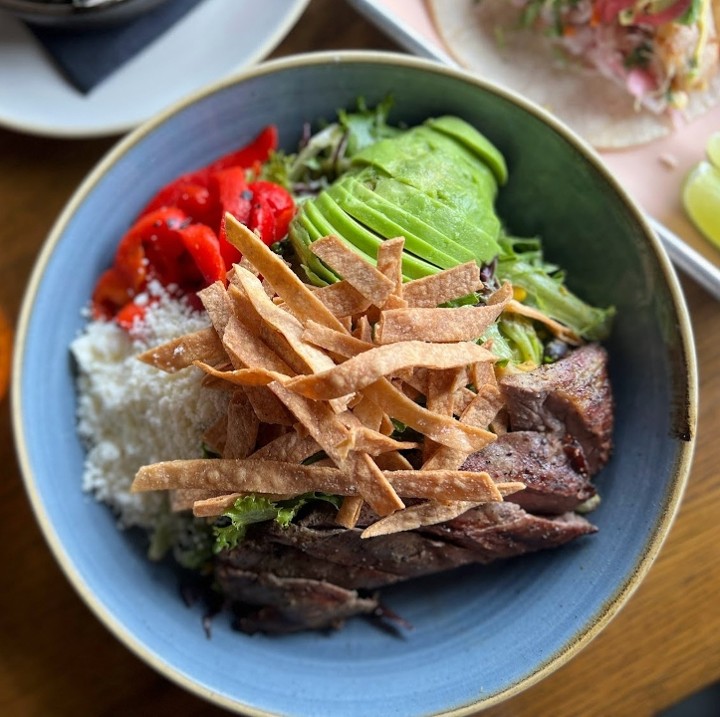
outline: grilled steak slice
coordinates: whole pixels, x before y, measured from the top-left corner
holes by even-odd
[[[495,442],[468,457],[461,470],[486,471],[498,482],[520,481],[526,485],[526,489],[510,496],[506,499],[517,503],[530,512],[546,514],[561,514],[573,510],[596,493],[588,477],[575,470],[574,445],[569,445],[557,434],[528,431],[514,431],[499,436]]]
[[[417,576],[435,573],[471,563],[484,563],[561,545],[596,529],[585,520],[573,514],[551,517],[533,516],[513,503],[494,503],[473,509],[449,522],[415,531],[366,539],[360,538],[361,528],[347,530],[327,527],[329,514],[324,508],[315,509],[299,523],[284,529],[267,522],[253,526],[251,535],[236,548],[216,557],[214,575],[224,594],[236,604],[253,609],[238,620],[238,627],[245,632],[290,632],[299,630],[335,627],[352,615],[377,613],[379,606],[375,597],[365,597],[356,591],[373,589]]]
[[[270,573],[257,573],[241,570],[223,564],[216,572],[216,578],[225,592],[235,600],[246,605],[257,605],[261,608],[239,618],[238,625],[242,631],[250,633],[259,631],[271,633],[283,633],[309,629],[337,628],[347,618],[354,615],[371,613],[379,607],[376,599],[360,597],[357,592],[345,589],[325,581],[302,578],[282,578]]]
[[[296,548],[321,560],[335,563],[349,569],[360,566],[391,575],[397,580],[442,571],[475,561],[474,554],[469,550],[411,531],[368,539],[361,539],[361,529],[315,529],[302,524],[295,524],[285,529],[277,527],[270,528],[271,540]],[[372,584],[355,584],[354,587],[377,587]]]
[[[335,562],[311,554],[299,548],[277,542],[272,535],[257,526],[253,537],[244,539],[240,548],[222,553],[216,557],[217,565],[234,570],[248,571],[256,573],[271,573],[281,578],[292,577],[299,577],[329,582],[350,590],[358,588],[373,589],[399,581],[401,577],[392,573],[380,570],[373,566],[360,564],[351,565]]]
[[[611,438],[613,423],[613,404],[607,368],[607,353],[599,344],[589,344],[573,351],[564,358],[553,364],[543,366],[531,372],[510,374],[502,378],[500,384],[507,406],[511,430],[547,431],[571,435],[581,447],[591,475],[595,474],[608,460],[611,449]]]
[[[477,562],[486,563],[544,549],[557,547],[584,535],[598,531],[596,527],[577,514],[569,513],[553,517],[542,517],[529,514],[516,504],[508,502],[498,503],[489,503],[473,509],[450,521],[422,530],[449,542],[473,551]]]

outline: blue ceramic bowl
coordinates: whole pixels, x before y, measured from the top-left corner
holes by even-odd
[[[467,714],[518,692],[557,668],[596,636],[636,588],[659,550],[680,500],[691,457],[696,416],[696,368],[686,308],[668,259],[638,212],[589,148],[544,112],[511,94],[466,74],[407,57],[368,52],[301,56],[267,64],[207,90],[158,117],[122,140],[86,179],[60,217],[41,254],[27,292],[18,333],[13,392],[17,446],[30,498],[48,542],[71,582],[97,615],[129,648],[170,679],[219,704],[252,715],[353,716]],[[604,501],[592,517],[600,532],[561,549],[486,568],[466,569],[398,586],[386,592],[386,601],[415,627],[399,638],[356,619],[332,635],[302,634],[285,637],[246,636],[232,631],[227,620],[217,618],[210,641],[202,633],[200,613],[181,603],[173,570],[148,562],[139,543],[117,530],[112,515],[80,490],[83,449],[75,434],[75,396],[68,346],[83,324],[82,310],[101,271],[107,267],[119,238],[148,198],[160,185],[251,138],[265,123],[276,122],[284,145],[295,147],[304,122],[333,117],[337,108],[352,107],[360,95],[373,104],[389,94],[396,100],[393,119],[414,123],[445,112],[460,115],[481,129],[505,153],[512,178],[499,199],[499,211],[512,231],[544,236],[548,257],[567,268],[571,286],[591,303],[617,306],[617,321],[608,345],[617,407],[616,450],[611,462],[597,480]]]

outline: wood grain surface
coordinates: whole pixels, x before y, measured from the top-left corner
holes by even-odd
[[[695,461],[682,508],[662,552],[643,584],[608,628],[568,664],[522,694],[484,713],[493,717],[608,715],[650,716],[720,677],[720,508],[720,305],[691,281],[682,280],[695,329],[700,373],[700,419]],[[16,716],[154,715],[221,715],[225,712],[189,694],[153,671],[115,640],[85,606],[59,570],[36,525],[25,494],[14,452],[8,397],[0,399],[0,646],[0,714]],[[61,140],[39,138],[0,129],[0,307],[14,324],[35,257],[57,214],[83,177],[117,139]],[[312,0],[304,16],[273,55],[278,56],[321,49],[350,48],[397,49],[387,38],[344,3],[333,0]]]

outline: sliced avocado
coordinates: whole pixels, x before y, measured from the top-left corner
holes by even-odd
[[[455,241],[447,235],[439,231],[427,223],[421,218],[406,211],[401,202],[390,202],[368,188],[362,183],[352,177],[348,177],[327,190],[328,194],[333,195],[344,189],[359,201],[363,202],[370,208],[375,210],[400,227],[399,235],[420,237],[437,250],[461,261],[474,261],[476,257],[475,253],[465,245]],[[496,247],[490,258],[498,252]]]
[[[324,191],[315,199],[315,206],[329,221],[337,229],[336,233],[358,248],[360,252],[373,258],[373,263],[376,263],[378,248],[383,239],[370,231],[359,222],[343,210],[328,191]],[[440,269],[421,259],[405,253],[403,257],[402,265],[403,275],[405,279],[415,279],[437,273]]]
[[[499,247],[496,238],[499,234],[500,224],[491,203],[474,206],[470,211],[446,204],[426,195],[413,187],[390,177],[378,177],[371,191],[385,202],[401,207],[406,212],[444,235],[454,242],[471,250],[478,261],[487,263],[499,253]],[[468,216],[473,216],[474,221],[469,221]]]
[[[333,188],[333,196],[344,210],[371,229],[387,239],[401,236],[405,236],[405,250],[441,268],[450,268],[463,262],[462,261],[439,250],[391,220],[382,213],[377,211],[355,197],[340,184]],[[471,255],[471,260],[475,260]]]
[[[430,119],[426,123],[429,127],[442,132],[461,142],[482,160],[492,171],[498,183],[503,186],[508,180],[508,171],[504,157],[496,147],[474,127],[460,118],[453,116],[444,116],[438,118]]]
[[[333,283],[338,280],[337,276],[326,267],[309,249],[309,244],[323,236],[308,217],[302,208],[289,225],[288,236],[301,264],[318,277],[325,283]]]
[[[492,171],[460,142],[440,132],[427,127],[415,127],[396,139],[381,141],[359,152],[352,160],[354,166],[371,165],[383,173],[413,186],[430,196],[449,202],[457,194],[484,197],[493,202],[497,192],[497,182]]]

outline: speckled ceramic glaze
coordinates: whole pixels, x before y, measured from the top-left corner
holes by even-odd
[[[19,326],[14,381],[14,417],[18,450],[30,498],[49,543],[71,582],[99,617],[127,646],[172,680],[222,705],[247,714],[316,717],[463,715],[498,701],[533,683],[567,660],[607,624],[645,574],[667,532],[681,496],[691,457],[696,414],[695,362],[687,314],[670,263],[633,206],[587,147],[537,108],[470,76],[408,57],[362,53],[305,56],[267,64],[193,98],[127,136],[93,171],[64,211],[47,242],[30,283]],[[393,94],[393,120],[414,123],[445,112],[460,115],[483,131],[507,156],[511,179],[499,198],[499,211],[512,231],[544,236],[548,257],[567,268],[570,284],[589,301],[617,307],[617,321],[608,345],[617,406],[616,448],[611,462],[596,480],[604,501],[592,517],[600,532],[553,552],[532,555],[493,567],[464,569],[388,589],[384,601],[415,627],[396,636],[357,619],[337,633],[282,637],[246,636],[232,631],[226,618],[217,618],[209,641],[202,630],[200,609],[188,609],[178,597],[176,574],[147,560],[140,542],[117,530],[112,515],[80,490],[83,450],[75,434],[75,397],[68,345],[83,325],[82,310],[101,271],[107,267],[119,238],[148,198],[161,184],[250,139],[264,124],[275,122],[284,146],[294,148],[304,122],[333,117],[336,108],[352,107],[360,95],[371,104]]]

